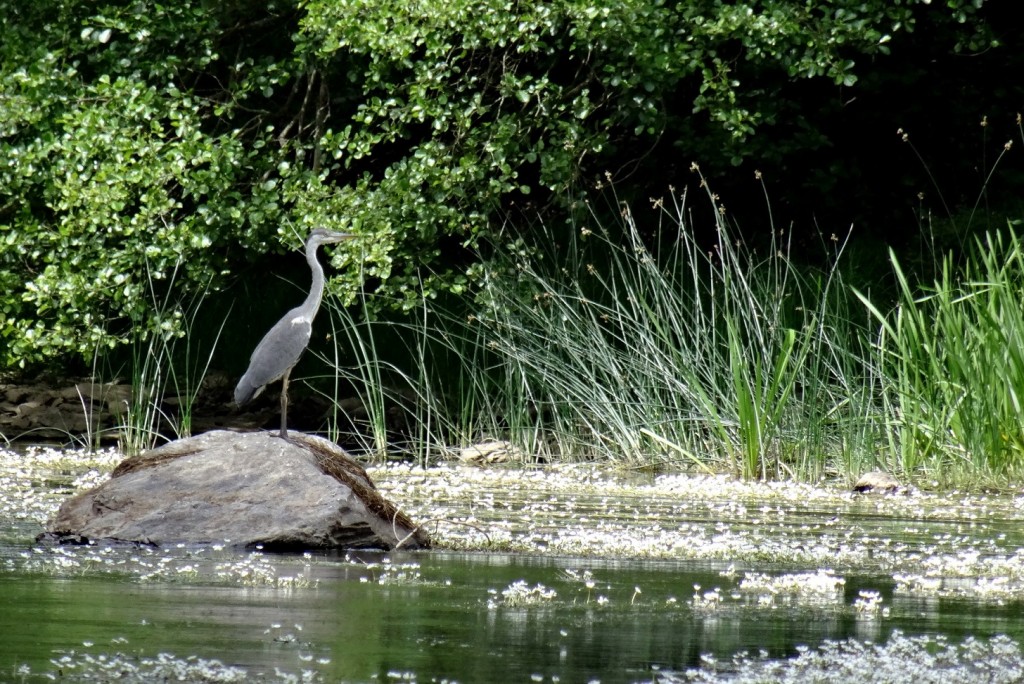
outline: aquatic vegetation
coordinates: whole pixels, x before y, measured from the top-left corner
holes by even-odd
[[[104,574],[123,575],[140,582],[182,582],[239,586],[289,588],[308,588],[317,586],[318,580],[310,576],[311,557],[306,556],[299,568],[294,561],[282,561],[257,551],[242,554],[219,547],[203,547],[179,545],[164,548],[101,546],[38,546],[3,559],[2,570],[31,574],[73,576]]]
[[[735,591],[738,596],[755,596],[758,606],[791,605],[813,605],[818,604],[831,605],[842,604],[845,579],[836,575],[830,569],[820,569],[813,572],[789,574],[774,576],[763,573],[745,572]]]
[[[420,583],[424,581],[420,571],[420,564],[413,562],[405,562],[397,563],[385,557],[378,563],[366,563],[365,566],[370,575],[360,577],[361,582],[375,582],[380,585],[393,584],[407,585]]]
[[[570,569],[566,569],[563,573],[564,577],[577,584],[578,590],[586,592],[586,602],[590,601],[594,590],[597,586],[597,582],[591,570],[586,569],[582,570]],[[605,605],[610,601],[606,596],[599,594],[596,599],[599,605]],[[639,592],[639,587],[634,590],[633,600]]]
[[[68,495],[94,486],[108,477],[110,471],[123,459],[123,455],[113,449],[94,450],[76,449],[65,449],[31,446],[20,452],[0,448],[0,519],[30,522],[42,525],[55,511]]]
[[[215,578],[233,585],[239,584],[247,586],[266,586],[278,588],[308,588],[317,586],[318,580],[309,576],[310,563],[309,556],[305,556],[305,560],[302,570],[296,574],[283,574],[267,555],[260,553],[250,553],[238,559],[219,563],[215,567]]]
[[[1019,577],[997,576],[973,577],[928,576],[905,573],[898,573],[893,576],[896,581],[895,594],[905,596],[927,596],[941,598],[967,598],[999,603],[1019,600],[1024,594],[1024,582]]]
[[[723,597],[721,588],[716,587],[712,590],[703,592],[701,590],[701,585],[694,585],[694,593],[691,599],[690,604],[691,608],[696,611],[710,612],[716,610],[722,605]]]
[[[87,681],[115,681],[130,684],[149,684],[153,682],[181,682],[197,684],[232,684],[238,682],[279,682],[283,684],[303,684],[323,681],[321,675],[313,670],[303,670],[297,673],[286,672],[276,668],[273,673],[257,673],[241,667],[227,665],[215,659],[204,659],[192,656],[182,658],[166,653],[160,653],[154,656],[131,655],[120,652],[95,654],[75,651],[70,651],[51,661],[55,670],[47,672],[34,672],[26,665],[16,673],[24,679],[42,677],[49,680]]]
[[[709,591],[703,591],[700,585],[694,585],[694,592],[688,604],[690,609],[698,613],[737,613],[743,611],[785,608],[796,609],[808,609],[833,613],[845,610],[844,601],[844,587],[847,581],[826,568],[812,572],[772,575],[756,572],[745,572],[739,582],[724,589],[718,585]],[[869,613],[878,614],[868,606],[862,606],[859,598],[851,607],[855,614]],[[732,583],[737,575],[734,567],[730,566],[721,576]],[[879,604],[878,592],[869,592]],[[675,605],[677,601],[671,600],[668,605]]]
[[[493,589],[489,591],[490,596],[487,601],[487,607],[493,610],[500,606],[509,607],[519,607],[549,604],[558,596],[556,591],[540,583],[531,586],[524,580],[517,580],[504,589],[500,593]]]
[[[961,672],[986,674],[965,659],[982,651],[1009,668],[1022,659],[1016,642],[990,639],[954,645],[908,637],[873,646],[862,639],[880,639],[892,626],[890,618],[904,619],[921,609],[915,599],[960,598],[997,605],[1019,601],[1024,589],[1024,501],[1020,498],[958,494],[860,498],[836,484],[754,483],[715,476],[655,475],[584,465],[507,469],[449,465],[429,469],[391,464],[370,470],[383,493],[403,503],[406,512],[427,524],[442,549],[504,550],[553,556],[552,577],[502,575],[499,583],[460,586],[435,575],[429,555],[352,553],[344,558],[237,551],[226,544],[198,547],[31,546],[31,541],[62,499],[104,475],[107,465],[77,456],[47,454],[36,465],[5,460],[0,492],[10,542],[0,561],[0,571],[23,576],[108,576],[132,583],[256,588],[275,603],[317,587],[329,573],[389,588],[385,593],[459,597],[455,603],[488,613],[489,629],[520,632],[557,614],[572,634],[574,620],[690,621],[713,633],[719,625],[765,618],[855,624],[859,639],[806,647],[796,659],[778,660],[767,656],[707,657],[699,669],[675,672],[659,669],[657,681],[712,681],[735,676],[740,681],[810,681],[845,657],[900,659],[931,649],[942,656],[926,664],[948,681],[958,681]],[[216,661],[132,652],[117,643],[98,651],[89,646],[62,654],[79,680],[102,677],[109,661],[121,659],[130,682],[172,671],[184,681],[231,681],[242,668],[218,667]],[[330,646],[315,644],[294,618],[272,614],[262,635],[299,667],[289,672],[245,672],[246,681],[318,681],[334,668]],[[646,575],[627,576],[601,568],[664,566],[663,560],[701,569],[700,579],[649,585]],[[420,680],[420,673],[400,666],[387,671],[397,679]],[[23,678],[45,675],[37,660]],[[877,586],[863,585],[864,575],[881,580]],[[847,598],[850,582],[857,582],[858,595]],[[502,566],[515,556],[492,556]],[[358,586],[358,594],[381,590]]]
[[[820,569],[814,572],[790,574],[772,576],[764,573],[746,572],[738,587],[740,592],[762,592],[766,591],[772,594],[789,594],[801,596],[822,597],[830,599],[834,598],[837,594],[841,595],[846,579],[835,575],[833,571],[828,569]]]
[[[802,684],[808,682],[884,682],[888,684],[914,684],[940,681],[946,684],[972,684],[979,682],[1006,684],[1020,681],[1024,674],[1024,656],[1018,643],[1005,636],[982,639],[967,638],[962,643],[952,643],[943,636],[906,636],[897,630],[887,642],[878,644],[853,639],[825,642],[817,648],[802,647],[797,657],[781,660],[771,659],[764,653],[754,656],[744,653],[723,662],[709,656],[702,657],[702,667],[678,673],[660,671],[656,681],[670,683],[684,682],[705,683],[728,681],[732,684],[758,684],[769,681],[778,684]]]
[[[563,465],[533,469],[482,468],[450,464],[427,469],[399,463],[369,469],[383,494],[402,503],[404,511],[427,526],[440,547],[454,550],[505,551],[589,557],[656,558],[760,564],[778,563],[843,572],[868,568],[892,574],[904,591],[939,591],[935,580],[958,578],[1008,578],[1008,582],[975,583],[973,591],[1008,592],[1024,582],[1024,535],[1014,532],[1024,520],[1024,499],[983,495],[919,493],[908,497],[860,497],[837,485],[741,481],[723,476],[647,475],[587,465]],[[136,549],[128,553],[99,547],[30,549],[0,561],[30,572],[128,572],[144,580],[176,581],[193,572],[214,571],[206,579],[306,587],[305,569],[276,572],[264,554],[253,554],[242,565],[232,553],[218,555],[218,549]],[[7,533],[28,541],[66,497],[99,481],[121,459],[116,452],[36,450],[23,454],[0,450],[0,518],[18,524]],[[381,566],[381,581],[418,581],[413,567]],[[805,595],[813,584],[804,576],[792,579]],[[751,587],[759,579],[752,573],[745,579]],[[825,585],[834,580],[816,572]],[[913,520],[893,527],[891,520]]]
[[[872,568],[886,572],[920,572],[922,564],[937,563],[971,574],[1024,576],[1024,555],[1016,555],[1024,539],[1002,533],[1024,519],[1019,500],[985,495],[918,493],[912,496],[862,497],[836,484],[766,483],[742,481],[722,476],[659,475],[654,477],[586,465],[563,465],[534,469],[488,469],[448,464],[427,469],[405,465],[380,466],[369,470],[383,492],[415,519],[425,521],[440,549],[560,554],[570,556],[718,560],[734,563],[784,563],[836,570]],[[912,525],[893,525],[893,520],[913,519]],[[978,533],[986,529],[998,531],[990,535]]]
[[[862,590],[858,592],[858,597],[854,602],[853,607],[858,617],[865,619],[875,619],[879,617],[887,617],[890,613],[889,607],[883,607],[883,599],[878,591],[868,590]]]

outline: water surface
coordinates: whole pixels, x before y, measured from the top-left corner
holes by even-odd
[[[973,639],[986,655],[998,650],[1000,671],[1010,672],[1024,640],[1024,568],[1019,507],[1013,497],[964,499],[951,503],[948,498],[858,499],[836,489],[819,496],[786,489],[695,488],[689,480],[635,480],[615,475],[536,473],[393,469],[373,472],[382,487],[419,520],[431,520],[441,550],[427,552],[277,555],[208,548],[34,548],[42,519],[70,491],[93,482],[80,467],[21,469],[8,461],[0,483],[4,498],[0,532],[0,681],[94,680],[104,673],[134,682],[175,670],[187,681],[286,681],[633,682],[744,677],[733,656],[744,652],[776,664],[794,663],[830,643],[885,646],[906,635],[957,645]],[[883,652],[884,658],[920,661],[921,653],[905,645]],[[972,667],[977,653],[954,653],[948,667]],[[991,674],[972,671],[976,681],[997,681]],[[869,664],[865,682],[881,667]]]

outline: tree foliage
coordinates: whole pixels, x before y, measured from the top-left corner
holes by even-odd
[[[954,49],[979,50],[993,43],[977,16],[981,1],[769,0],[671,2],[644,0],[301,0],[268,2],[4,2],[0,4],[0,368],[61,358],[123,343],[131,332],[174,334],[179,328],[172,309],[153,305],[174,281],[189,291],[225,285],[243,261],[291,248],[315,224],[359,232],[369,238],[337,257],[339,266],[361,261],[361,268],[346,269],[339,285],[353,291],[368,279],[410,306],[440,291],[463,292],[481,276],[472,256],[481,238],[494,238],[512,204],[549,208],[568,206],[582,182],[613,166],[642,165],[650,149],[668,144],[689,158],[743,160],[755,135],[786,112],[786,84],[810,80],[855,88],[862,63],[893,51],[907,32],[932,25],[956,26]]]

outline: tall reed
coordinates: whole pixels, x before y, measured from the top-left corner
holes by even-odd
[[[1024,272],[1024,253],[1020,238],[1011,232],[988,234],[977,240],[963,266],[954,267],[951,255],[942,259],[940,272],[930,285],[914,286],[893,255],[892,263],[899,287],[899,305],[893,312],[881,312],[866,296],[859,296],[881,325],[876,347],[884,381],[884,396],[888,422],[892,427],[890,448],[904,472],[918,472],[945,483],[1021,476],[1024,472]]]
[[[718,199],[711,192],[714,238],[709,246],[700,245],[684,192],[667,203],[656,201],[657,226],[641,226],[631,210],[621,206],[620,220],[609,228],[593,213],[575,232],[566,248],[518,260],[514,267],[533,294],[528,300],[498,282],[488,292],[490,304],[485,322],[506,363],[525,379],[547,431],[555,436],[563,453],[642,464],[664,461],[715,470],[727,469],[743,477],[779,477],[798,469],[804,478],[821,474],[838,445],[836,422],[865,412],[865,396],[851,398],[843,386],[855,383],[848,334],[854,325],[847,319],[837,270],[807,275],[791,262],[781,233],[774,230],[760,254],[735,240]],[[546,242],[557,246],[554,234]]]
[[[506,235],[486,264],[481,295],[463,308],[426,300],[415,317],[389,322],[376,320],[367,301],[356,317],[335,302],[336,336],[347,349],[332,360],[342,380],[359,389],[365,414],[371,449],[379,454],[401,441],[423,463],[453,448],[488,438],[507,439],[535,458],[605,460],[628,465],[727,471],[746,478],[847,476],[880,466],[915,481],[1022,476],[1024,467],[1024,248],[1013,232],[980,239],[965,266],[958,268],[945,256],[934,283],[922,289],[892,260],[900,303],[892,312],[846,286],[838,268],[845,242],[833,235],[826,269],[796,265],[784,232],[773,226],[760,245],[748,246],[738,239],[717,196],[709,191],[702,212],[689,209],[686,192],[656,202],[641,219],[626,205],[615,203],[616,213],[592,210],[568,231],[539,225],[537,247],[529,248],[514,234]]]
[[[527,453],[544,458],[610,460],[631,465],[663,465],[732,472],[744,477],[819,476],[826,470],[868,460],[878,438],[870,424],[871,394],[862,390],[864,374],[853,340],[864,340],[863,329],[851,321],[838,271],[803,271],[791,262],[782,232],[773,231],[760,252],[735,241],[718,199],[708,192],[711,244],[701,244],[684,193],[657,203],[643,226],[625,205],[609,224],[595,210],[567,236],[541,225],[543,249],[530,250],[513,234],[496,247],[485,273],[483,292],[467,316],[458,307],[425,305],[417,317],[387,324],[373,321],[369,306],[358,321],[337,305],[330,306],[339,320],[335,336],[349,351],[333,358],[341,378],[359,388],[363,410],[372,415],[373,451],[387,444],[385,412],[400,413],[436,451],[490,437],[510,440]],[[377,345],[383,334],[405,346],[406,367],[382,361]],[[347,367],[340,358],[354,351],[356,359]]]
[[[515,380],[495,372],[495,355],[472,316],[460,316],[450,309],[438,309],[426,304],[405,318],[379,319],[376,311],[386,308],[364,296],[351,308],[329,295],[326,303],[335,346],[323,359],[332,369],[333,398],[346,391],[354,392],[356,401],[335,402],[331,422],[333,435],[378,458],[409,457],[424,465],[457,449],[487,439],[516,433],[517,441],[525,437],[524,422],[530,423],[528,400],[515,390]],[[533,451],[537,446],[535,433],[532,439],[522,439]]]
[[[198,292],[187,300],[174,298],[175,283],[180,264],[176,264],[167,281],[166,292],[158,292],[155,275],[148,273],[149,293],[160,323],[152,329],[136,325],[132,331],[132,354],[129,366],[131,377],[131,393],[117,429],[120,450],[130,455],[152,448],[164,438],[162,428],[166,427],[178,438],[191,436],[193,409],[227,319],[223,320],[203,353],[204,343],[195,325],[207,291]],[[164,404],[169,398],[176,409],[168,411]]]

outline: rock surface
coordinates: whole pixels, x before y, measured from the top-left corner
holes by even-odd
[[[852,491],[859,493],[875,493],[892,494],[902,492],[907,493],[906,488],[892,475],[883,471],[871,471],[863,474],[853,486]]]
[[[291,431],[289,442],[269,432],[243,433],[216,431],[173,442],[121,462],[107,482],[64,503],[39,540],[63,543],[122,542],[161,545],[172,543],[223,543],[250,548],[260,544],[269,551],[334,548],[426,548],[430,538],[378,492],[363,468],[333,442]]]
[[[527,454],[510,442],[501,440],[490,440],[462,448],[448,450],[448,455],[464,463],[469,463],[481,465],[487,465],[503,463],[526,463],[531,461]]]

